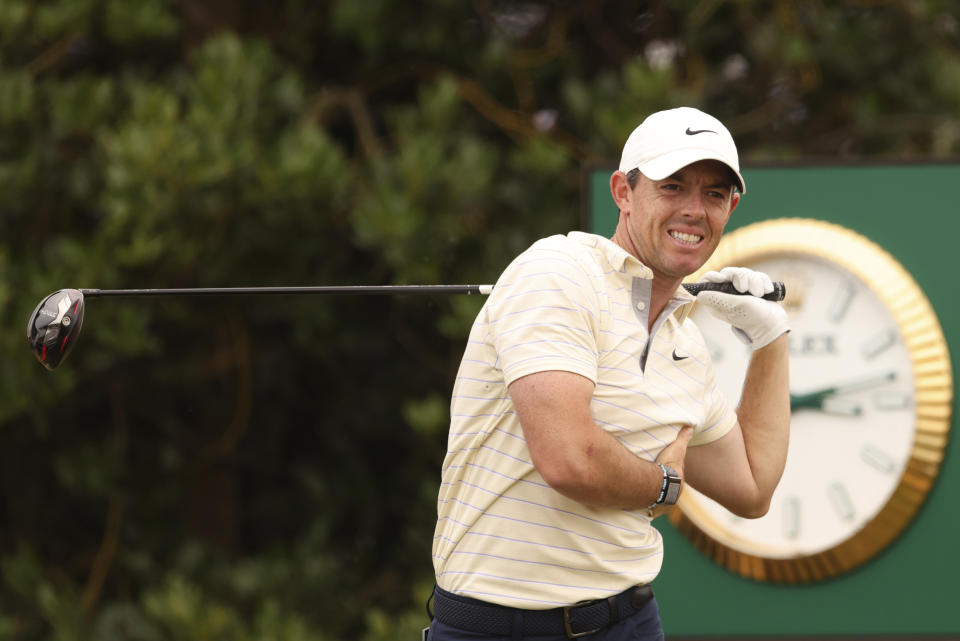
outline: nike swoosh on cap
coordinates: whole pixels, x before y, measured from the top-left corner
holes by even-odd
[[[686,135],[696,135],[702,133],[717,133],[716,131],[703,129],[704,130],[693,130],[689,127],[685,130]]]
[[[676,348],[674,348],[672,355],[673,360],[678,361],[683,360],[687,358],[689,358],[689,356],[679,356],[677,353]]]

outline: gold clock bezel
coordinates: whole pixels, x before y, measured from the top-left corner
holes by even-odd
[[[668,518],[703,554],[735,573],[754,580],[778,583],[806,583],[834,577],[862,565],[890,545],[911,521],[934,485],[946,450],[952,418],[953,382],[948,349],[938,318],[920,286],[890,253],[861,235],[837,224],[806,218],[780,218],[752,224],[725,235],[713,256],[691,279],[695,280],[706,271],[730,265],[749,265],[760,260],[788,253],[815,256],[843,267],[867,285],[891,313],[909,353],[914,377],[916,426],[910,456],[893,494],[875,517],[845,541],[820,553],[783,559],[765,556],[761,547],[755,546],[752,555],[721,542],[739,538],[714,518],[688,493],[683,493]],[[790,305],[791,290],[788,283],[785,304]]]

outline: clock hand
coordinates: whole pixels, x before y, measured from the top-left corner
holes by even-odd
[[[878,386],[896,379],[897,375],[896,371],[890,371],[885,374],[877,376],[872,376],[838,385],[833,387],[836,394],[852,392],[871,387]]]
[[[853,392],[883,384],[896,379],[896,371],[892,371],[879,376],[872,376],[861,379],[827,387],[811,392],[803,394],[790,394],[790,405],[791,411],[797,409],[812,409],[850,415],[859,415],[863,409],[858,404],[844,403],[842,399],[830,399],[835,395]]]
[[[832,414],[855,416],[862,414],[862,407],[860,403],[835,397],[827,392],[798,395],[790,394],[790,410],[807,409],[817,410]]]

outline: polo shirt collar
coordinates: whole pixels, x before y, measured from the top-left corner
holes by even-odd
[[[634,276],[652,280],[653,276],[652,270],[620,246],[608,238],[599,235],[576,231],[568,233],[569,238],[586,246],[595,248],[602,252],[611,266],[620,272],[625,274],[629,273]],[[670,307],[675,308],[685,304],[695,302],[696,298],[680,285],[673,294]]]

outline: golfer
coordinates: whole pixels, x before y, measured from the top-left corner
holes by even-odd
[[[607,641],[664,638],[653,587],[663,561],[662,537],[651,521],[672,506],[687,483],[742,517],[759,517],[766,512],[785,465],[789,426],[787,316],[780,304],[758,298],[774,288],[767,275],[737,266],[706,274],[705,280],[731,283],[746,296],[704,291],[696,300],[723,320],[753,350],[739,407],[734,408],[719,390],[704,338],[684,312],[696,299],[681,287],[682,279],[699,269],[716,249],[728,220],[746,191],[733,138],[721,121],[696,109],[683,107],[651,114],[630,134],[609,185],[620,216],[613,239],[577,232],[541,239],[516,258],[504,271],[474,323],[453,390],[448,450],[443,466],[433,553],[437,587],[433,596],[429,641],[535,638],[539,641],[582,637]]]

